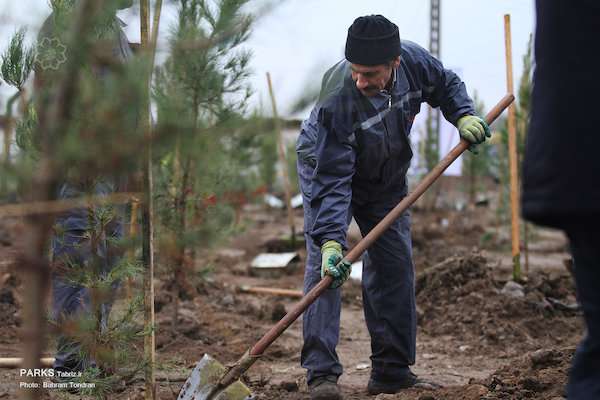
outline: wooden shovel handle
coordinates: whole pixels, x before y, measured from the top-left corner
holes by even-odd
[[[427,190],[448,167],[455,160],[471,145],[466,140],[461,139],[459,144],[454,147],[429,173],[415,188],[413,192],[409,194],[360,241],[344,258],[348,262],[352,263],[359,259],[365,250],[411,205]],[[250,349],[250,356],[259,356],[327,289],[333,280],[331,276],[327,275],[311,290],[274,326]],[[514,100],[513,94],[507,94],[501,100],[485,117],[485,121],[490,125]]]

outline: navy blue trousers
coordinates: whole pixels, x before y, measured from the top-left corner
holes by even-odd
[[[577,289],[578,300],[582,307],[587,328],[587,334],[577,349],[570,374],[567,392],[569,400],[585,400],[600,399],[600,230],[597,225],[587,229],[582,227],[573,229],[567,231],[570,241],[574,262],[574,271]]]
[[[382,381],[398,379],[409,372],[409,366],[415,363],[416,343],[416,311],[410,229],[410,217],[408,213],[404,213],[372,246],[363,256],[362,292],[364,313],[371,340],[372,377]],[[308,371],[308,383],[319,376],[332,375],[339,376],[344,372],[335,349],[339,340],[341,301],[341,289],[330,290],[320,296],[305,312],[303,318],[303,329],[304,343],[301,355],[301,365]],[[353,215],[364,237],[402,198],[402,193],[377,196],[353,196],[352,206],[348,215],[349,221]],[[309,292],[320,280],[321,254],[319,245],[305,232],[307,252],[304,280],[304,293]],[[303,195],[306,232],[310,219],[310,180],[313,168],[299,161],[298,166],[300,184]],[[362,197],[360,204],[353,199]]]

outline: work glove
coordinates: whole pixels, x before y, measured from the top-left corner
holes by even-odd
[[[322,259],[321,270],[321,276],[322,280],[326,275],[332,276],[333,280],[332,284],[330,285],[330,289],[335,289],[339,287],[349,278],[351,271],[351,264],[346,261],[341,262],[343,257],[341,245],[335,241],[331,240],[324,243],[321,248]]]
[[[460,136],[472,144],[468,149],[476,155],[475,146],[485,141],[487,137],[491,137],[491,133],[488,125],[481,117],[470,115],[465,115],[457,120],[457,126]]]

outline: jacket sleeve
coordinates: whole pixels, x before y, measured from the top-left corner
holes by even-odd
[[[356,151],[348,138],[352,132],[349,124],[343,122],[343,111],[331,112],[325,108],[321,108],[318,119],[317,130],[317,139],[315,152],[316,158],[316,164],[311,185],[311,225],[309,231],[316,244],[320,246],[327,240],[334,240],[341,244],[343,248],[347,249],[346,237],[352,194],[351,183],[355,171]]]
[[[475,113],[473,102],[467,93],[466,87],[464,83],[453,71],[444,68],[442,63],[419,46],[414,52],[414,56],[416,65],[419,70],[422,83],[423,98],[427,103],[433,107],[439,107],[447,120],[455,126],[458,119],[465,115],[474,115]]]

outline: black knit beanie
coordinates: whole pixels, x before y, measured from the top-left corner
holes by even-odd
[[[398,27],[382,15],[370,15],[368,16],[358,17],[348,29],[348,33],[345,50],[345,57],[350,63],[370,66],[384,64],[392,60],[400,55],[400,39]]]

